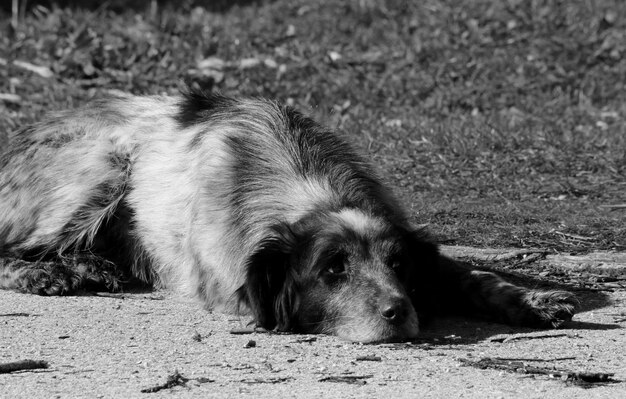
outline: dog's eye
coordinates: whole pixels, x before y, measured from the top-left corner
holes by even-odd
[[[325,272],[333,276],[342,276],[346,274],[346,268],[345,264],[346,260],[344,255],[338,254],[333,256],[329,259],[326,267]]]
[[[387,265],[392,269],[398,269],[401,267],[402,263],[403,260],[401,255],[399,254],[394,254],[389,257],[387,261]]]
[[[334,275],[341,275],[345,273],[345,265],[341,264],[334,264],[336,265],[331,265],[327,267],[326,271],[331,274]]]

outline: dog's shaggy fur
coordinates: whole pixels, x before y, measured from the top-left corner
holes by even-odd
[[[412,339],[418,332],[418,314],[446,312],[479,313],[504,322],[523,325],[556,326],[573,316],[575,300],[569,293],[534,291],[508,284],[492,273],[472,270],[438,254],[437,248],[423,232],[412,230],[401,208],[368,165],[343,139],[293,109],[263,100],[240,100],[191,90],[180,97],[117,97],[62,114],[17,133],[0,164],[0,287],[46,295],[63,295],[86,289],[120,289],[132,281],[165,286],[199,298],[207,308],[251,312],[257,324],[268,329],[335,334],[350,340],[366,342]]]

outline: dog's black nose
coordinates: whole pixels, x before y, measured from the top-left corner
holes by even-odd
[[[398,323],[404,321],[407,312],[406,310],[405,299],[398,297],[391,297],[379,300],[379,311],[381,316],[386,320],[391,322]]]

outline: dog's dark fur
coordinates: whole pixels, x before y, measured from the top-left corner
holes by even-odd
[[[364,160],[341,138],[293,109],[264,100],[238,100],[192,90],[181,97],[144,97],[122,96],[58,115],[18,133],[0,160],[0,278],[0,287],[45,295],[67,295],[83,289],[121,289],[132,280],[169,287],[199,298],[206,307],[234,311],[250,311],[259,326],[277,330],[335,334],[350,340],[366,342],[412,339],[418,332],[418,314],[450,312],[479,313],[507,323],[537,326],[557,326],[574,314],[575,297],[565,292],[539,292],[508,284],[492,273],[472,270],[438,254],[437,248],[424,233],[411,228],[403,211]]]

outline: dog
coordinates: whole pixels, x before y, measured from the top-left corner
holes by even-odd
[[[417,336],[423,318],[445,313],[476,314],[514,325],[556,327],[573,317],[577,298],[565,291],[537,291],[509,284],[491,272],[475,270],[442,255],[427,233],[411,226],[403,209],[366,160],[344,139],[293,108],[263,99],[237,99],[189,88],[177,96],[119,96],[94,102],[78,110],[62,112],[15,134],[0,163],[0,288],[44,295],[67,295],[86,290],[122,290],[135,283],[169,288],[198,299],[208,309],[250,314],[259,327],[284,331],[332,334],[353,342],[409,341]]]

